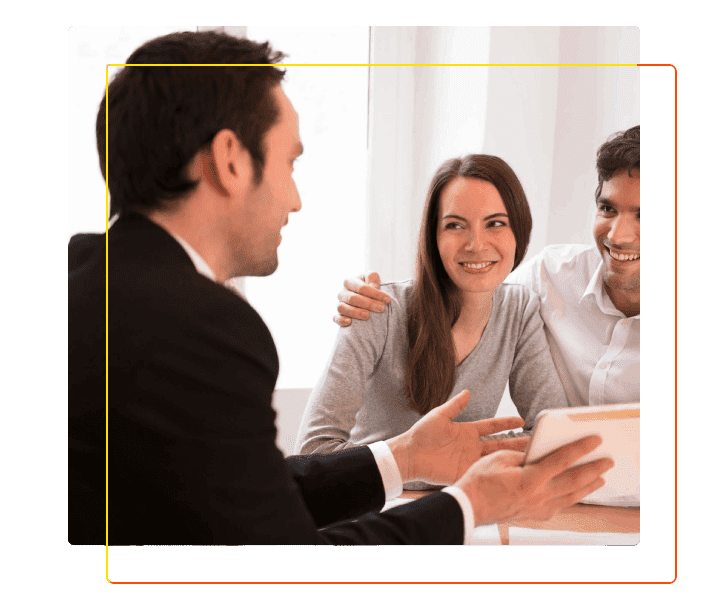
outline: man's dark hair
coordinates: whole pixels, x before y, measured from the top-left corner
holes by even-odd
[[[271,90],[283,79],[284,70],[271,66],[217,67],[127,66],[120,71],[108,86],[108,185],[111,197],[111,216],[141,209],[156,209],[185,195],[196,187],[197,183],[186,176],[186,166],[198,151],[208,147],[217,133],[224,128],[232,130],[251,156],[256,184],[260,182],[265,161],[264,135],[278,118],[278,107]],[[275,64],[285,56],[269,45],[210,31],[175,33],[154,39],[141,46],[127,59],[126,64]],[[99,107],[96,124],[97,144],[102,174],[106,180],[106,96]]]
[[[639,125],[613,135],[598,149],[597,156],[598,185],[595,195],[596,201],[599,197],[604,182],[610,179],[615,172],[621,169],[626,169],[631,177],[633,169],[640,170],[640,127]]]

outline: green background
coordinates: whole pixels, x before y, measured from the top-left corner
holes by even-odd
[[[117,14],[137,16],[131,21],[143,24],[168,21],[157,8],[150,16],[125,4],[84,11],[63,9],[44,10],[31,27],[10,25],[5,42],[9,99],[17,107],[5,112],[6,192],[5,259],[11,288],[6,289],[5,414],[6,483],[4,492],[6,552],[12,562],[5,581],[17,585],[29,607],[64,601],[77,606],[95,606],[113,596],[121,603],[139,596],[147,601],[168,595],[168,586],[109,586],[105,579],[105,547],[71,547],[67,541],[66,431],[67,383],[65,248],[65,227],[66,76],[64,60],[68,23],[83,25],[109,24]],[[298,547],[260,548],[216,547],[109,548],[109,575],[113,581],[388,582],[551,582],[668,582],[674,579],[674,275],[673,244],[674,208],[674,70],[669,67],[647,67],[641,73],[645,201],[645,294],[642,387],[644,395],[643,456],[644,495],[641,542],[638,547],[590,548],[391,547],[327,548]],[[692,27],[678,27],[677,6],[651,15],[634,10],[602,9],[595,3],[586,14],[539,13],[537,6],[498,13],[520,24],[640,24],[642,63],[672,63],[681,69],[681,118],[703,105],[702,71],[692,57],[694,41],[704,36]],[[425,604],[448,601],[477,603],[500,593],[489,587],[382,587],[280,586],[274,587],[182,586],[168,597],[190,604],[207,600],[290,605],[305,597],[309,604],[359,605],[371,602]],[[500,24],[499,18],[475,5],[442,14],[428,14],[408,6],[404,12],[364,2],[353,11],[327,4],[260,12],[283,23],[323,24],[361,22],[400,24],[404,15],[410,23]],[[261,22],[267,20],[232,3],[216,13],[200,13],[199,22]],[[680,581],[696,581],[698,570],[684,552]],[[695,389],[701,350],[694,344],[688,368]],[[693,123],[681,150],[697,151],[698,125]],[[543,603],[554,603],[568,587],[544,587]],[[688,524],[701,523],[701,504],[689,508]],[[674,586],[649,586],[658,603]],[[705,204],[698,204],[693,221],[691,231],[702,224]],[[698,429],[705,417],[697,404],[691,428]],[[173,23],[193,16],[174,10],[167,14]],[[575,597],[576,604],[594,597],[596,588]],[[540,588],[524,586],[524,595],[534,595]],[[703,476],[697,476],[691,487],[701,487]],[[692,445],[701,454],[700,441]]]

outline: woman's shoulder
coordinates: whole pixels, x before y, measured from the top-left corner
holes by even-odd
[[[412,296],[414,281],[411,279],[406,281],[388,282],[382,283],[380,286],[380,290],[391,297],[391,302],[389,306],[391,312],[398,310],[406,311]]]
[[[372,313],[367,320],[353,320],[349,326],[340,329],[340,333],[361,337],[374,337],[378,340],[384,340],[389,333],[394,332],[405,331],[405,323],[408,305],[412,292],[412,280],[396,282],[388,282],[380,284],[380,290],[390,296],[391,300],[382,313]]]
[[[495,335],[505,344],[510,347],[514,346],[528,330],[543,322],[540,316],[540,301],[537,295],[525,286],[513,284],[501,284],[495,291],[494,300],[493,317],[490,321],[490,334]]]
[[[495,299],[502,305],[506,307],[522,306],[526,307],[530,304],[537,303],[539,300],[538,296],[526,286],[521,284],[508,284],[502,283],[497,288],[495,294]]]
[[[540,300],[538,296],[535,292],[524,285],[516,284],[500,284],[495,292],[495,307],[496,315],[507,320],[517,317],[520,323],[540,313]]]
[[[412,279],[402,281],[398,281],[384,282],[380,284],[380,290],[393,297],[407,297],[412,292],[414,280]]]

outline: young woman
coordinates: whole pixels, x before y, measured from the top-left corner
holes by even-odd
[[[468,406],[456,420],[471,421],[494,417],[508,380],[511,396],[529,431],[537,413],[546,408],[567,407],[567,401],[546,341],[537,297],[522,286],[501,283],[522,260],[529,244],[532,222],[528,202],[517,176],[501,158],[487,155],[470,155],[446,161],[434,176],[428,192],[419,239],[415,280],[382,284],[381,289],[392,297],[384,312],[340,330],[327,367],[313,391],[301,423],[296,449],[299,453],[326,453],[387,439],[408,430],[423,415],[466,388],[472,393]]]

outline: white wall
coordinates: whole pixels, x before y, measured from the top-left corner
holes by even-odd
[[[299,425],[312,389],[297,388],[293,389],[276,389],[273,395],[272,405],[276,413],[276,424],[277,430],[276,445],[285,456],[294,455]]]

